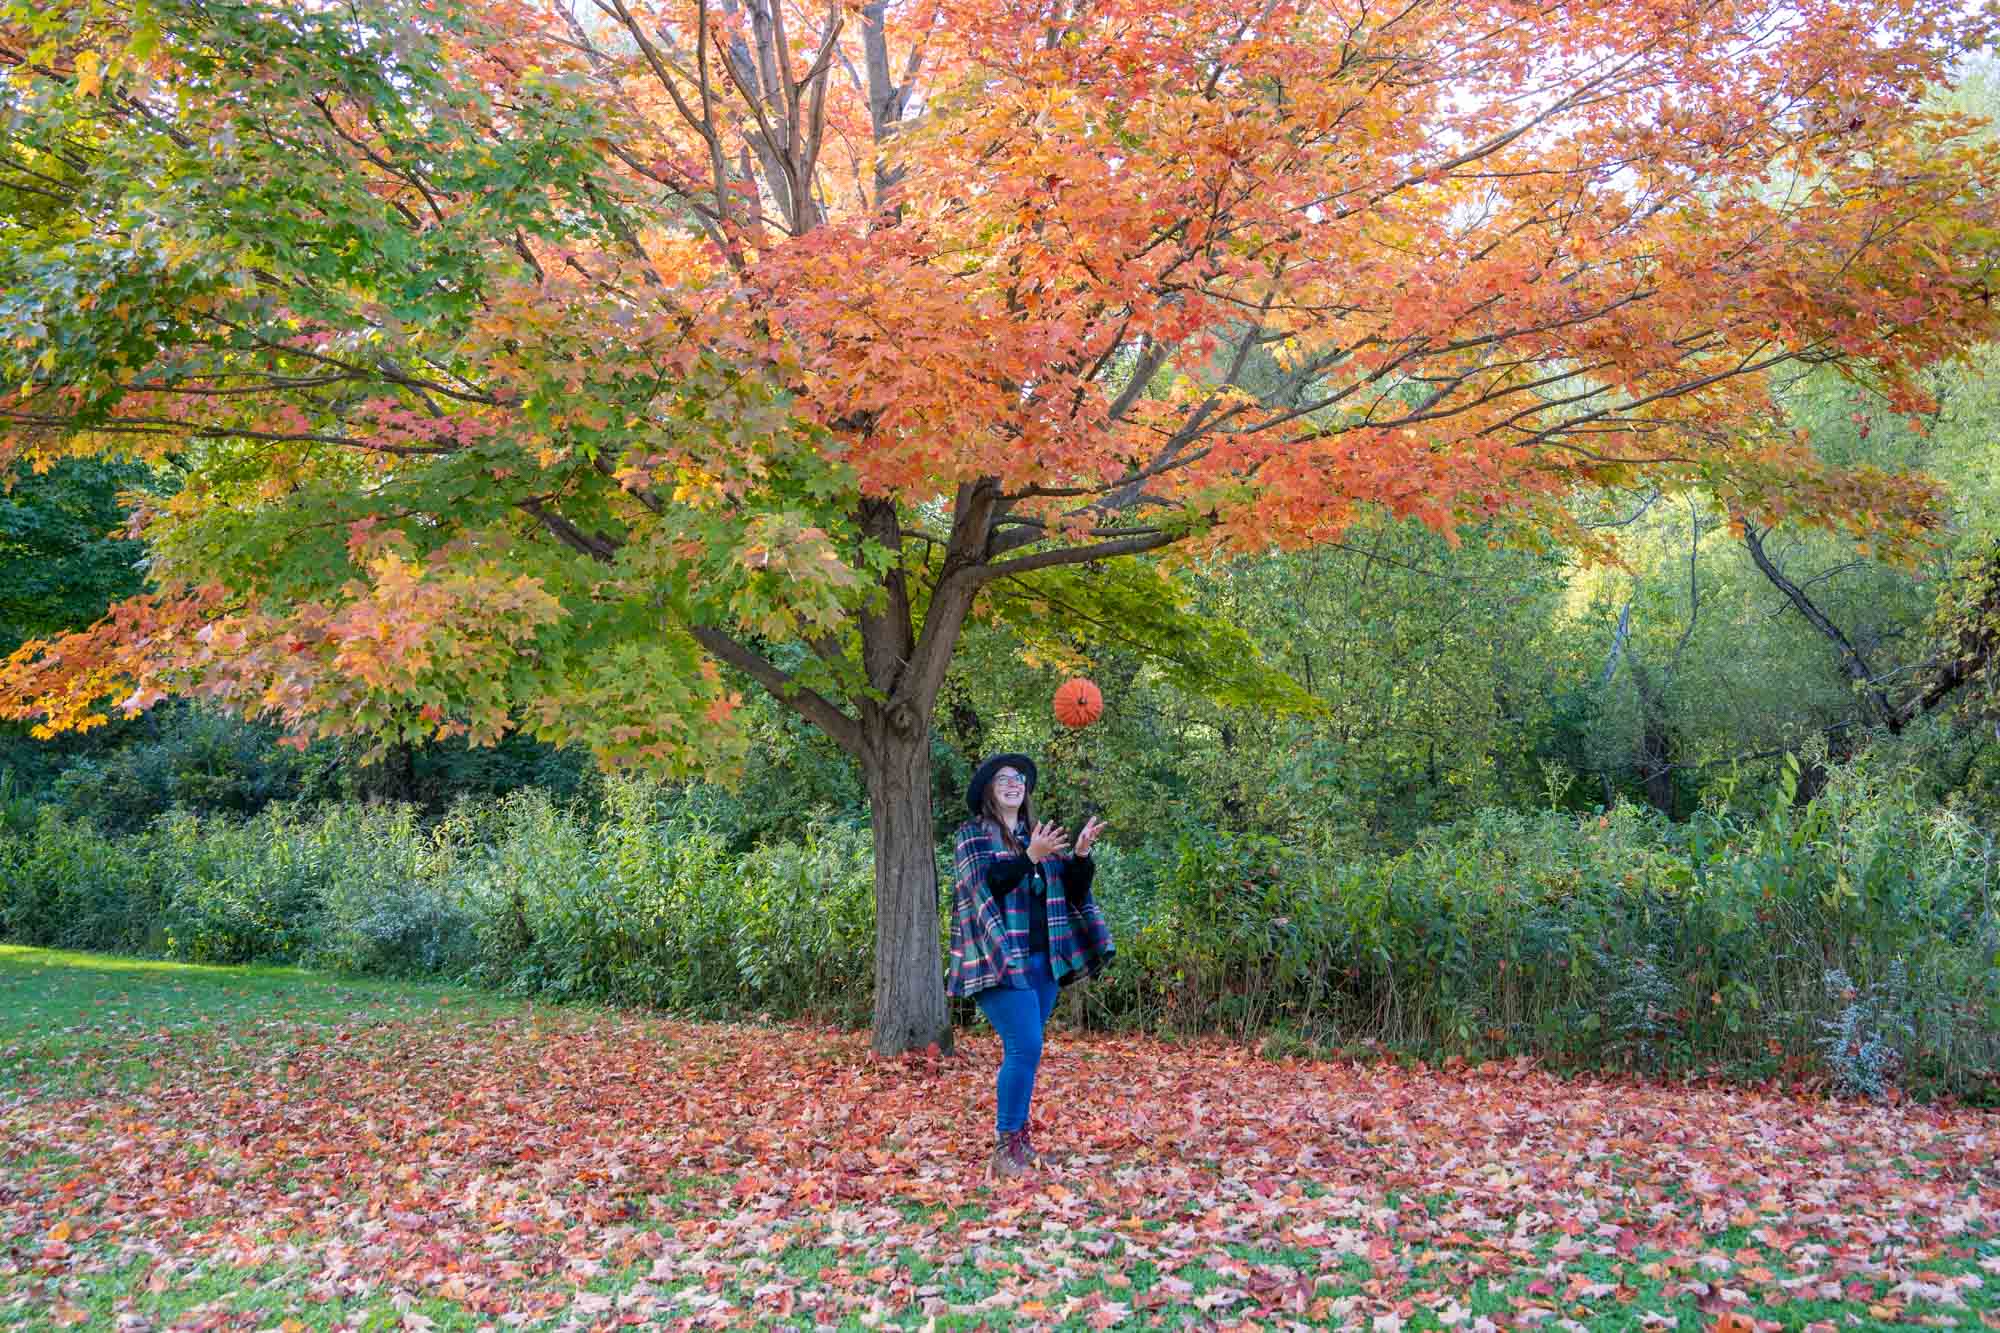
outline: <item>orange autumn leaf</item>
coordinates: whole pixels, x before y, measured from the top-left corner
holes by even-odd
[[[1918,1300],[1989,1307],[1977,1266],[1939,1261],[1951,1246],[1991,1257],[1992,1202],[1964,1185],[1991,1172],[1997,1154],[1986,1111],[1961,1107],[1885,1108],[1758,1091],[1513,1068],[1504,1076],[1356,1063],[1266,1064],[1228,1042],[1063,1033],[1050,1042],[1035,1137],[1053,1164],[1029,1183],[988,1190],[978,1184],[999,1042],[978,1034],[950,1060],[871,1060],[864,1036],[808,1023],[729,1025],[590,1011],[552,1022],[517,1007],[445,1019],[428,997],[356,1034],[282,1011],[218,1026],[211,1041],[160,1050],[153,1034],[109,1026],[78,1060],[32,1063],[0,1116],[0,1132],[21,1154],[0,1200],[0,1227],[33,1237],[68,1221],[104,1254],[145,1253],[154,1266],[133,1295],[271,1264],[289,1274],[257,1287],[279,1309],[326,1274],[415,1294],[438,1325],[515,1315],[733,1327],[792,1310],[825,1324],[871,1323],[871,1303],[896,1299],[911,1325],[990,1299],[970,1314],[1114,1326],[1118,1315],[1359,1327],[1469,1312],[1505,1291],[1519,1322],[1628,1320],[1665,1309],[1688,1326],[1746,1333],[1793,1302],[1914,1323]],[[150,1060],[144,1086],[96,1082],[138,1052]],[[1740,1291],[1744,1306],[1717,1314],[1690,1308],[1720,1287]],[[284,1031],[285,1060],[245,1060]],[[935,1275],[922,1293],[906,1262],[915,1250]],[[1717,1239],[1740,1212],[1758,1218],[1738,1239]],[[1699,1186],[1662,1209],[1662,1181]]]
[[[1391,17],[1305,0],[1249,24],[1220,0],[1082,8],[1058,30],[1003,0],[932,0],[802,9],[772,27],[684,0],[632,3],[578,29],[562,5],[485,0],[448,19],[377,0],[384,22],[327,20],[328,59],[349,58],[407,19],[406,75],[373,91],[451,129],[455,190],[400,167],[368,100],[301,101],[250,57],[280,30],[247,27],[219,85],[176,72],[209,59],[208,39],[167,19],[144,43],[84,5],[59,5],[73,59],[22,73],[57,99],[180,86],[172,111],[187,142],[234,142],[236,108],[262,106],[261,135],[302,119],[319,156],[272,204],[291,229],[356,206],[410,238],[358,256],[369,287],[422,289],[401,309],[301,268],[295,305],[269,302],[253,274],[123,288],[111,273],[48,294],[35,328],[76,327],[76,340],[16,339],[0,383],[0,458],[31,460],[210,441],[217,473],[140,506],[160,591],[98,630],[7,665],[0,700],[51,735],[182,692],[279,719],[300,737],[345,732],[490,740],[514,726],[594,744],[609,762],[689,763],[694,736],[733,726],[723,691],[667,687],[702,659],[747,664],[746,640],[842,636],[879,583],[852,517],[863,500],[918,508],[969,484],[993,486],[995,505],[959,504],[935,539],[986,552],[963,576],[974,587],[1011,552],[1052,563],[1182,544],[1289,546],[1335,538],[1364,510],[1415,518],[1446,531],[1507,514],[1590,548],[1564,497],[1635,476],[1718,491],[1733,513],[1875,527],[1885,550],[1905,549],[1937,521],[1926,483],[1822,465],[1802,442],[1772,431],[1764,373],[1800,356],[1839,362],[1907,408],[1923,401],[1917,371],[1995,330],[1983,236],[2000,178],[1995,152],[1923,97],[1992,22],[1944,0],[1789,7],[1751,0],[1705,6],[1417,4]],[[538,121],[541,204],[521,194],[515,130],[495,108],[516,97],[551,97],[589,128]],[[173,333],[172,374],[61,349],[102,346],[144,306]],[[474,307],[402,272],[443,227]],[[165,234],[162,264],[194,264],[208,228],[255,228],[242,205]],[[431,632],[427,617],[521,614],[518,633]],[[601,651],[644,635],[642,607],[663,607],[673,650]],[[716,58],[684,69],[660,58],[658,37]],[[172,165],[175,180],[233,167],[207,154]],[[608,564],[595,581],[555,568],[579,556]],[[257,540],[200,535],[246,515]],[[379,365],[339,353],[355,337],[381,345]],[[301,535],[362,532],[347,552]],[[521,217],[482,213],[494,197],[520,198]],[[608,235],[576,222],[615,209]],[[441,366],[436,382],[391,367]]]

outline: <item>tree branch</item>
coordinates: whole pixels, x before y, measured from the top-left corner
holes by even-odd
[[[993,525],[1001,500],[997,480],[989,477],[959,485],[954,500],[952,526],[942,562],[908,666],[900,679],[899,697],[926,716],[942,685],[958,635],[982,582]]]
[[[862,759],[861,732],[858,723],[817,692],[799,684],[790,676],[744,644],[718,630],[691,626],[690,633],[704,649],[748,675],[771,694],[825,733],[853,758]]]
[[[1157,533],[1076,547],[1063,548],[1015,557],[984,566],[977,571],[978,581],[982,584],[996,578],[1034,570],[1140,553],[1160,548],[1177,539],[1172,533]]]
[[[1688,575],[1690,594],[1690,607],[1688,621],[1670,659],[1670,672],[1677,670],[1678,664],[1694,633],[1698,621],[1699,607],[1698,566],[1700,537],[1702,530],[1699,511],[1692,495],[1687,498],[1691,524],[1691,542],[1688,560]]]
[[[744,672],[775,697],[824,732],[854,758],[861,758],[861,733],[859,725],[825,697],[798,682],[752,649],[720,630],[686,624],[689,633],[707,652]],[[611,537],[589,535],[549,508],[541,497],[520,502],[518,507],[538,520],[565,545],[606,564],[615,556],[618,544]]]
[[[1876,717],[1893,732],[1899,731],[1907,720],[1875,683],[1875,673],[1866,659],[1839,627],[1807,598],[1804,590],[1787,578],[1770,559],[1763,545],[1762,536],[1753,525],[1744,522],[1744,543],[1758,569],[1835,648],[1844,672],[1859,685],[1865,686],[1864,695]]]
[[[1629,600],[1622,609],[1614,634],[1612,645],[1605,664],[1598,677],[1599,688],[1609,685],[1615,675],[1617,667],[1629,640],[1632,606]]]
[[[608,563],[615,557],[619,544],[609,536],[587,534],[569,520],[547,507],[546,496],[519,501],[517,507],[541,523],[547,531],[570,548],[601,562]]]

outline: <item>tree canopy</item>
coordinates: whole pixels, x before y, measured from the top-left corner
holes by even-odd
[[[1501,518],[1589,547],[1570,497],[1642,476],[1669,490],[1700,486],[1741,520],[1844,523],[1895,550],[1936,522],[1926,483],[1826,462],[1774,420],[1766,371],[1825,363],[1909,412],[1925,406],[1922,369],[1989,335],[1994,149],[1931,96],[1995,22],[1948,0],[1524,3],[1520,0],[1115,3],[378,0],[340,7],[215,0],[0,2],[0,463],[105,455],[175,463],[178,485],[138,511],[153,585],[90,630],[23,648],[0,675],[7,710],[54,731],[181,692],[278,719],[297,734],[494,740],[513,729],[674,773],[731,761],[742,678],[771,690],[860,762],[877,816],[879,1046],[921,1044],[939,1027],[924,733],[964,621],[996,581],[1033,600],[1038,572],[1161,549],[1300,547],[1336,539],[1363,513],[1416,518],[1441,532]]]

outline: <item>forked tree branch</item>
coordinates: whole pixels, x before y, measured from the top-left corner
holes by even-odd
[[[719,630],[690,626],[690,633],[705,650],[747,674],[776,698],[823,731],[849,755],[858,760],[862,758],[861,731],[858,723],[823,696],[798,682],[752,649]]]
[[[721,630],[689,625],[685,628],[705,650],[748,675],[773,696],[823,731],[853,757],[861,758],[861,731],[857,722],[820,694],[804,685],[746,645]],[[547,506],[543,499],[529,499],[518,506],[566,546],[605,564],[614,559],[619,545],[613,537],[588,534]]]

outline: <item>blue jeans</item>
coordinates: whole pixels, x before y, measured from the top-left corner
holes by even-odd
[[[974,1000],[1002,1039],[1003,1058],[996,1077],[996,1131],[1004,1135],[1025,1127],[1042,1054],[1044,1029],[1055,1004],[1059,988],[1046,953],[1037,953],[1026,956],[1026,976],[1013,987],[994,987],[977,993]]]

